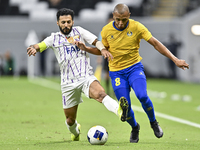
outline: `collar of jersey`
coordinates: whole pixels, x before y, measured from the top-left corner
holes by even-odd
[[[120,31],[124,31],[122,30],[126,29],[127,25],[128,27],[129,22],[128,20],[126,27],[123,29],[119,29],[115,26],[114,22],[115,24],[115,21],[113,21],[113,26],[116,30]]]

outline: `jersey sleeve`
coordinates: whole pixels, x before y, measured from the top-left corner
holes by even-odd
[[[92,44],[95,40],[96,38],[97,40],[97,36],[85,29],[79,26],[79,28],[78,26],[80,33],[81,31],[81,35],[85,41],[91,45],[92,45]]]
[[[47,37],[41,42],[37,45],[40,47],[40,54],[42,52],[53,45],[53,36],[55,35],[51,34],[51,36]]]
[[[38,45],[40,49],[40,53],[47,49],[47,47],[44,41],[43,41],[38,44]]]
[[[143,39],[147,41],[152,37],[151,31],[150,33],[149,31],[144,25],[140,24],[139,25],[139,30],[141,31],[139,35],[140,39]]]

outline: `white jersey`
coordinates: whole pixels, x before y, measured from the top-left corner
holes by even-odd
[[[76,46],[71,44],[72,40],[80,41],[84,43],[86,42],[90,44],[92,44],[97,37],[95,35],[79,26],[75,26],[77,27],[72,27],[72,31],[69,33],[68,38],[63,34],[60,32],[52,33],[51,36],[47,37],[44,41],[47,47],[53,49],[54,52],[60,67],[61,79],[61,85],[72,83],[76,82],[91,75],[93,75],[93,71],[91,66],[90,65],[90,60],[89,56],[87,52],[83,51]]]

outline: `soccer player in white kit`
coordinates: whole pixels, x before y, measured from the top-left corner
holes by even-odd
[[[92,98],[105,105],[105,106],[109,111],[113,112],[120,117],[122,114],[122,109],[118,102],[114,100],[106,94],[104,88],[100,84],[97,79],[93,74],[92,68],[90,65],[90,60],[89,56],[87,52],[95,54],[102,55],[106,58],[112,59],[112,55],[108,52],[100,41],[98,41],[96,36],[88,31],[79,26],[73,26],[74,22],[74,14],[73,10],[64,8],[57,11],[57,24],[61,32],[52,33],[49,37],[45,38],[42,42],[32,45],[27,48],[27,53],[30,57],[31,55],[35,56],[37,52],[41,52],[47,49],[47,48],[51,48],[54,52],[60,67],[61,82],[61,86],[63,106],[64,111],[66,118],[65,122],[67,127],[71,133],[71,137],[72,141],[79,141],[80,129],[80,125],[76,119],[77,111],[79,103],[83,102],[81,97],[81,93],[84,93],[87,97]],[[91,44],[97,47],[89,47],[85,46],[85,41],[90,44]]]

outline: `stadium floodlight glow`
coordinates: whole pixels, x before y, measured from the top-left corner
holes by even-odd
[[[191,28],[191,32],[195,35],[200,35],[200,25],[193,25]]]

